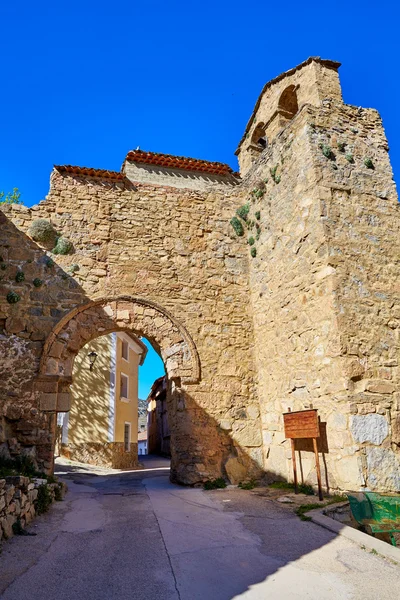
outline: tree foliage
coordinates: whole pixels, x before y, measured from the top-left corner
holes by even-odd
[[[13,188],[12,192],[9,192],[5,193],[4,191],[0,191],[0,203],[7,204],[23,204],[23,200],[21,198],[21,193],[20,193],[18,188]]]

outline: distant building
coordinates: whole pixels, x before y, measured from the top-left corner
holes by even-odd
[[[147,399],[148,405],[148,453],[158,453],[166,456],[170,456],[170,432],[168,420],[167,403],[167,393],[166,376],[162,376],[156,380],[153,384]]]
[[[86,345],[77,356],[74,364],[71,408],[70,412],[59,415],[59,422],[62,426],[61,443],[61,454],[71,459],[91,464],[108,466],[116,468],[128,468],[137,466],[138,444],[138,368],[144,361],[147,349],[143,342],[133,336],[123,333],[113,333],[96,339]]]
[[[147,432],[145,429],[144,431],[140,431],[138,434],[138,454],[139,456],[148,454],[148,439]]]

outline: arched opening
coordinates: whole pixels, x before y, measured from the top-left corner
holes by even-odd
[[[166,409],[165,422],[161,422],[162,396],[151,395],[150,391],[155,387],[154,382],[160,378],[164,380],[165,370],[162,360],[148,342],[126,332],[115,332],[92,339],[77,354],[74,362],[70,392],[71,399],[69,412],[58,412],[55,455],[59,462],[75,465],[81,463],[100,467],[118,469],[137,469],[144,466],[138,457],[159,454],[164,446],[163,456],[168,456],[167,447],[169,431]]]
[[[281,116],[288,120],[292,119],[298,111],[298,107],[297,94],[296,92],[297,86],[293,85],[290,85],[283,91],[279,99],[278,106],[278,110]]]
[[[258,150],[258,152],[261,152],[267,147],[268,143],[265,133],[265,124],[261,122],[256,125],[251,139],[251,143],[255,150]]]
[[[115,300],[99,300],[78,308],[64,317],[50,335],[46,342],[36,385],[42,411],[56,413],[69,412],[71,408],[72,388],[76,374],[76,364],[82,367],[86,376],[95,372],[99,353],[89,345],[101,339],[115,336],[120,344],[120,352],[124,351],[124,341],[136,345],[139,352],[141,338],[146,338],[163,360],[166,374],[166,402],[169,414],[168,422],[171,426],[171,478],[182,483],[193,483],[200,477],[192,468],[199,450],[197,425],[185,410],[190,402],[190,386],[200,381],[200,364],[198,354],[193,341],[184,327],[179,323],[164,309],[152,302],[130,297],[122,297]],[[115,451],[126,459],[132,437],[130,427],[120,430]],[[119,398],[124,384],[122,380],[116,387]],[[86,423],[90,418],[90,403],[87,404]],[[80,352],[85,348],[83,360],[76,362]],[[121,416],[120,424],[132,424]],[[126,385],[122,397],[129,396]],[[188,448],[193,448],[193,456],[188,456]],[[54,422],[54,443],[57,430]],[[93,354],[97,355],[92,368]],[[177,417],[178,410],[182,413]]]

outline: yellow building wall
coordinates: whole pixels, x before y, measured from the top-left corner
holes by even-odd
[[[73,372],[72,398],[73,398],[69,415],[68,438],[68,444],[79,445],[90,442],[108,442],[109,413],[110,399],[110,372],[112,340],[110,336],[102,336],[88,343],[78,354],[75,360]],[[98,356],[91,372],[88,354],[92,351],[96,352]]]
[[[124,442],[124,428],[125,422],[131,423],[131,442],[137,443],[138,429],[138,372],[140,356],[129,346],[129,362],[122,358],[122,339],[117,336],[116,359],[116,403],[115,426],[115,436],[114,441],[119,442]],[[121,400],[121,372],[129,377],[128,394],[128,402]]]

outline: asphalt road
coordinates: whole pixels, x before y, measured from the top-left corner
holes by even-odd
[[[229,600],[236,598],[251,600],[394,600],[400,588],[400,567],[365,551],[343,537],[338,537],[314,524],[300,521],[288,506],[281,506],[254,490],[250,492],[230,488],[211,492],[172,485],[168,480],[168,463],[163,459],[147,458],[145,471],[125,472],[59,467],[67,480],[70,490],[64,502],[55,503],[48,514],[36,519],[30,529],[38,534],[33,537],[15,537],[4,545],[0,560],[0,599],[7,600]]]

